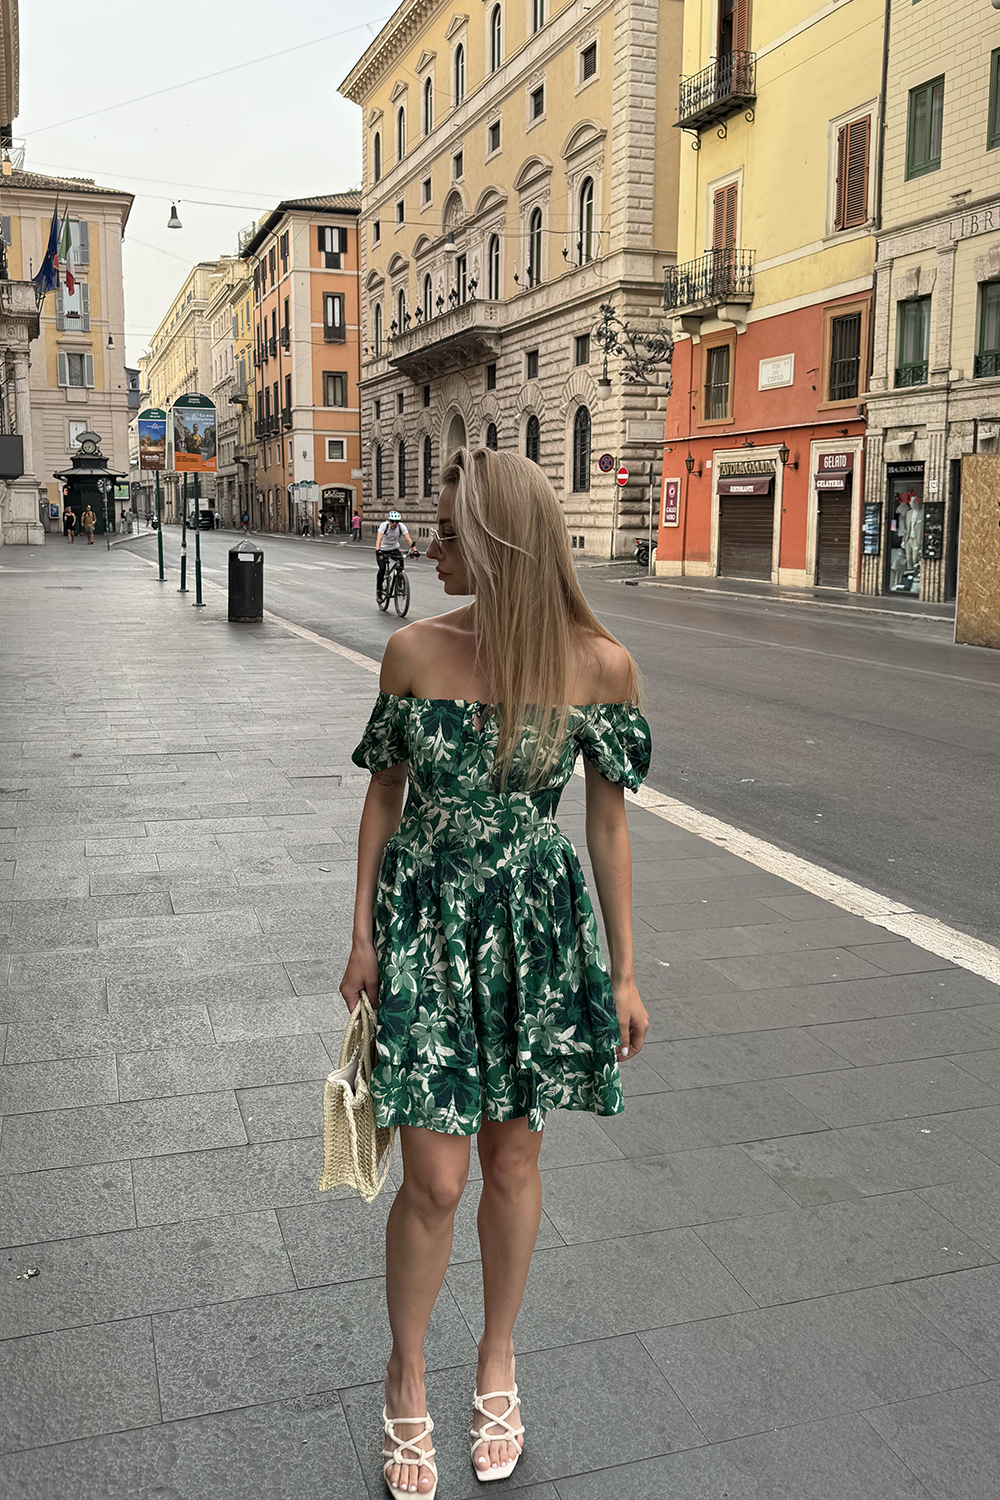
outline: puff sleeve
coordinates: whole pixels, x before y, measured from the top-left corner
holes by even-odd
[[[633,703],[596,704],[587,709],[585,717],[576,732],[576,739],[585,757],[605,779],[635,793],[647,775],[651,756],[651,737],[648,722]]]
[[[352,763],[375,773],[408,760],[408,752],[403,711],[403,700],[391,694],[380,692],[373,708],[360,742],[352,754]]]

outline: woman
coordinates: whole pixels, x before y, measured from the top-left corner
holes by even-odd
[[[64,531],[67,538],[70,543],[75,542],[75,532],[77,521],[76,515],[71,506],[67,505],[64,511]]]
[[[88,545],[93,545],[93,536],[96,525],[96,514],[88,503],[81,517],[81,527],[86,535]]]
[[[478,1218],[484,1287],[484,1321],[472,1407],[471,1460],[480,1481],[504,1478],[515,1469],[523,1443],[512,1340],[542,1209],[538,1159],[546,1110],[564,1107],[610,1115],[623,1109],[618,1063],[641,1049],[649,1021],[632,978],[630,850],[622,787],[637,788],[649,765],[649,731],[638,709],[635,663],[591,613],[577,583],[559,502],[537,465],[511,453],[459,450],[442,474],[437,530],[427,551],[449,596],[474,595],[472,604],[396,631],[385,648],[377,703],[353,759],[373,773],[361,820],[353,943],[340,991],[352,1010],[363,991],[378,1004],[378,1055],[372,1083],[380,1125],[399,1126],[405,1174],[387,1225],[387,1299],[393,1343],[385,1383],[385,1478],[391,1494],[433,1496],[438,1483],[424,1394],[423,1336],[450,1257],[454,1216],[469,1173],[471,1135],[476,1134],[483,1181]],[[554,822],[555,807],[581,748],[585,757],[588,843],[610,947],[611,974],[604,968],[595,919],[576,855]]]

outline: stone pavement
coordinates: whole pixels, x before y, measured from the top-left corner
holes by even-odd
[[[348,760],[376,687],[364,668],[275,626],[229,627],[219,593],[198,613],[127,548],[73,552],[56,545],[0,552],[0,825],[4,842],[0,901],[0,1492],[6,1500],[118,1500],[148,1494],[184,1500],[364,1500],[381,1496],[378,1412],[386,1345],[381,1240],[389,1193],[372,1205],[319,1194],[321,1082],[337,1052],[344,1012],[336,989],[347,946],[355,832],[366,780]],[[653,1018],[648,1047],[625,1071],[629,1109],[618,1119],[554,1116],[543,1149],[545,1215],[517,1338],[528,1448],[509,1488],[532,1500],[774,1500],[987,1500],[1000,1486],[1000,995],[991,985],[633,808],[639,983]],[[479,1303],[474,1181],[460,1210],[453,1261],[428,1334],[429,1400],[438,1425],[442,1500],[478,1494],[466,1449]],[[564,798],[565,828],[582,835],[581,782]]]

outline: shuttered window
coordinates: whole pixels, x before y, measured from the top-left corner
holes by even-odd
[[[406,448],[404,442],[400,440],[397,451],[397,496],[402,499],[406,494]]]
[[[90,318],[90,307],[89,284],[77,279],[72,296],[64,285],[56,288],[56,322],[58,330],[89,331],[91,325]]]
[[[375,490],[376,498],[383,498],[383,451],[381,445],[376,445],[374,457],[375,479]]]
[[[89,265],[90,261],[89,232],[89,223],[85,221],[70,221],[70,225],[74,256],[77,266]]]
[[[426,435],[423,440],[423,473],[422,477],[423,481],[422,489],[424,497],[430,497],[432,493],[432,439]]]
[[[907,164],[906,175],[908,179],[929,173],[940,169],[945,77],[941,76],[910,91],[909,97],[907,143]]]
[[[61,387],[94,388],[94,361],[92,355],[72,352],[67,353],[59,352],[57,356],[57,383]]]
[[[750,46],[750,0],[720,0],[719,11],[719,28],[718,55],[723,58],[735,52],[747,52]]]
[[[730,350],[729,343],[712,346],[706,350],[705,368],[704,421],[718,421],[727,420],[730,415]]]
[[[321,264],[328,269],[342,269],[342,257],[347,254],[348,242],[348,232],[345,227],[329,226],[318,226],[318,246],[321,258]]]
[[[713,202],[713,249],[731,249],[736,246],[737,230],[738,183],[731,183],[715,191]]]
[[[844,125],[838,132],[835,229],[842,230],[862,225],[867,218],[870,129],[870,115]]]

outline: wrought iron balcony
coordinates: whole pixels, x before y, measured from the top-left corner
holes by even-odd
[[[742,248],[724,248],[709,251],[697,259],[665,269],[664,308],[669,312],[710,310],[728,303],[750,303],[753,297],[753,267],[754,251]]]
[[[276,337],[272,335],[268,340],[267,345],[268,354],[272,357],[277,357],[277,341]]]
[[[290,328],[284,325],[279,331],[279,341],[283,349],[290,350]]]
[[[928,363],[926,360],[907,364],[896,367],[894,384],[894,388],[903,388],[923,385],[927,383],[928,373]]]
[[[700,73],[681,79],[677,128],[698,131],[741,110],[751,108],[756,98],[756,55],[752,52],[738,51],[719,56]]]
[[[498,358],[504,302],[470,299],[447,308],[439,308],[437,315],[429,319],[415,316],[402,332],[397,332],[392,340],[388,362],[415,380],[425,381],[438,376],[467,369],[484,362],[492,362]]]
[[[283,429],[290,429],[292,426],[292,410],[288,407],[283,407],[281,411],[281,425]]]
[[[973,378],[992,377],[1000,377],[1000,351],[990,351],[974,355]]]

